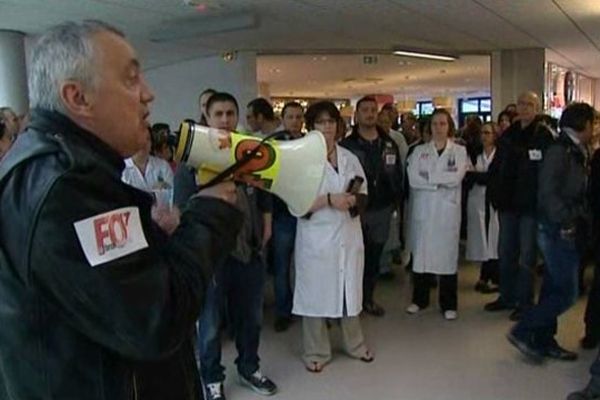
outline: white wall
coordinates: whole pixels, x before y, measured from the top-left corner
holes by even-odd
[[[220,57],[209,57],[187,61],[167,66],[151,69],[144,72],[147,80],[154,92],[155,98],[152,107],[151,119],[153,123],[158,122],[167,122],[174,131],[184,119],[191,118],[195,120],[199,120],[198,96],[205,89],[210,87],[218,91],[228,92],[236,98],[240,107],[240,124],[245,124],[245,118],[246,104],[257,96],[256,53],[252,52],[239,52],[234,60],[226,62]]]

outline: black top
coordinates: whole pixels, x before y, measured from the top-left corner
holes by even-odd
[[[488,196],[491,202],[495,208],[501,211],[512,211],[520,214],[535,215],[537,210],[537,197],[538,169],[544,157],[545,150],[554,140],[552,133],[536,119],[523,129],[518,121],[511,125],[498,141],[496,154],[489,168]]]
[[[121,173],[124,165],[120,156],[107,145],[60,114],[34,109],[30,125],[0,164],[0,326],[0,364],[8,368],[0,368],[0,398],[41,399],[130,400],[133,392],[133,373],[136,361],[158,359],[174,353],[189,335],[198,316],[204,296],[204,288],[212,273],[213,268],[235,244],[235,237],[241,225],[241,215],[234,207],[218,199],[195,198],[182,216],[180,227],[169,237],[151,220],[152,199],[148,194],[121,182]],[[108,259],[92,267],[88,254],[106,254]],[[143,236],[147,245],[131,250],[132,240]],[[77,232],[75,223],[83,221],[89,224]],[[119,250],[129,250],[124,255],[115,255]],[[138,228],[134,228],[134,220],[140,221]]]
[[[391,137],[378,126],[377,129],[379,136],[373,141],[369,141],[362,138],[358,132],[358,127],[355,126],[351,134],[339,144],[351,151],[360,161],[366,176],[368,185],[368,202],[367,211],[381,209],[395,204],[399,204],[402,200],[403,186],[403,172],[398,147]]]

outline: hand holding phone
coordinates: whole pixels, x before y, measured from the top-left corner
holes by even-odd
[[[364,178],[360,176],[355,176],[355,177],[351,179],[348,185],[346,192],[347,193],[351,194],[356,195],[359,193],[362,186],[364,182]],[[357,206],[352,206],[349,210],[351,217],[355,218],[358,214],[358,210]]]

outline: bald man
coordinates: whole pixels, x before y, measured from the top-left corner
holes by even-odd
[[[545,125],[539,123],[538,117],[541,106],[540,98],[533,92],[525,92],[519,96],[517,104],[517,117],[498,142],[498,150],[490,168],[490,181],[488,187],[489,198],[493,206],[499,211],[500,231],[499,243],[500,285],[500,296],[494,301],[485,305],[485,311],[513,310],[510,319],[514,321],[519,320],[523,311],[533,306],[533,280],[537,254],[536,236],[537,230],[536,212],[537,206],[537,182],[538,168],[542,161],[545,148],[553,141],[553,135]]]

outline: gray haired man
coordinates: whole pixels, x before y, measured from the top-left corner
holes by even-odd
[[[56,399],[125,400],[139,396],[137,365],[139,361],[157,360],[176,353],[189,336],[199,313],[206,284],[215,266],[233,249],[242,214],[232,205],[236,198],[234,184],[227,183],[199,193],[189,201],[178,228],[170,236],[151,220],[152,197],[120,181],[124,159],[137,151],[149,140],[147,119],[153,95],[143,77],[135,51],[118,30],[98,21],[87,21],[82,23],[66,23],[45,32],[32,52],[29,85],[32,113],[30,126],[0,163],[0,343],[0,399]]]

